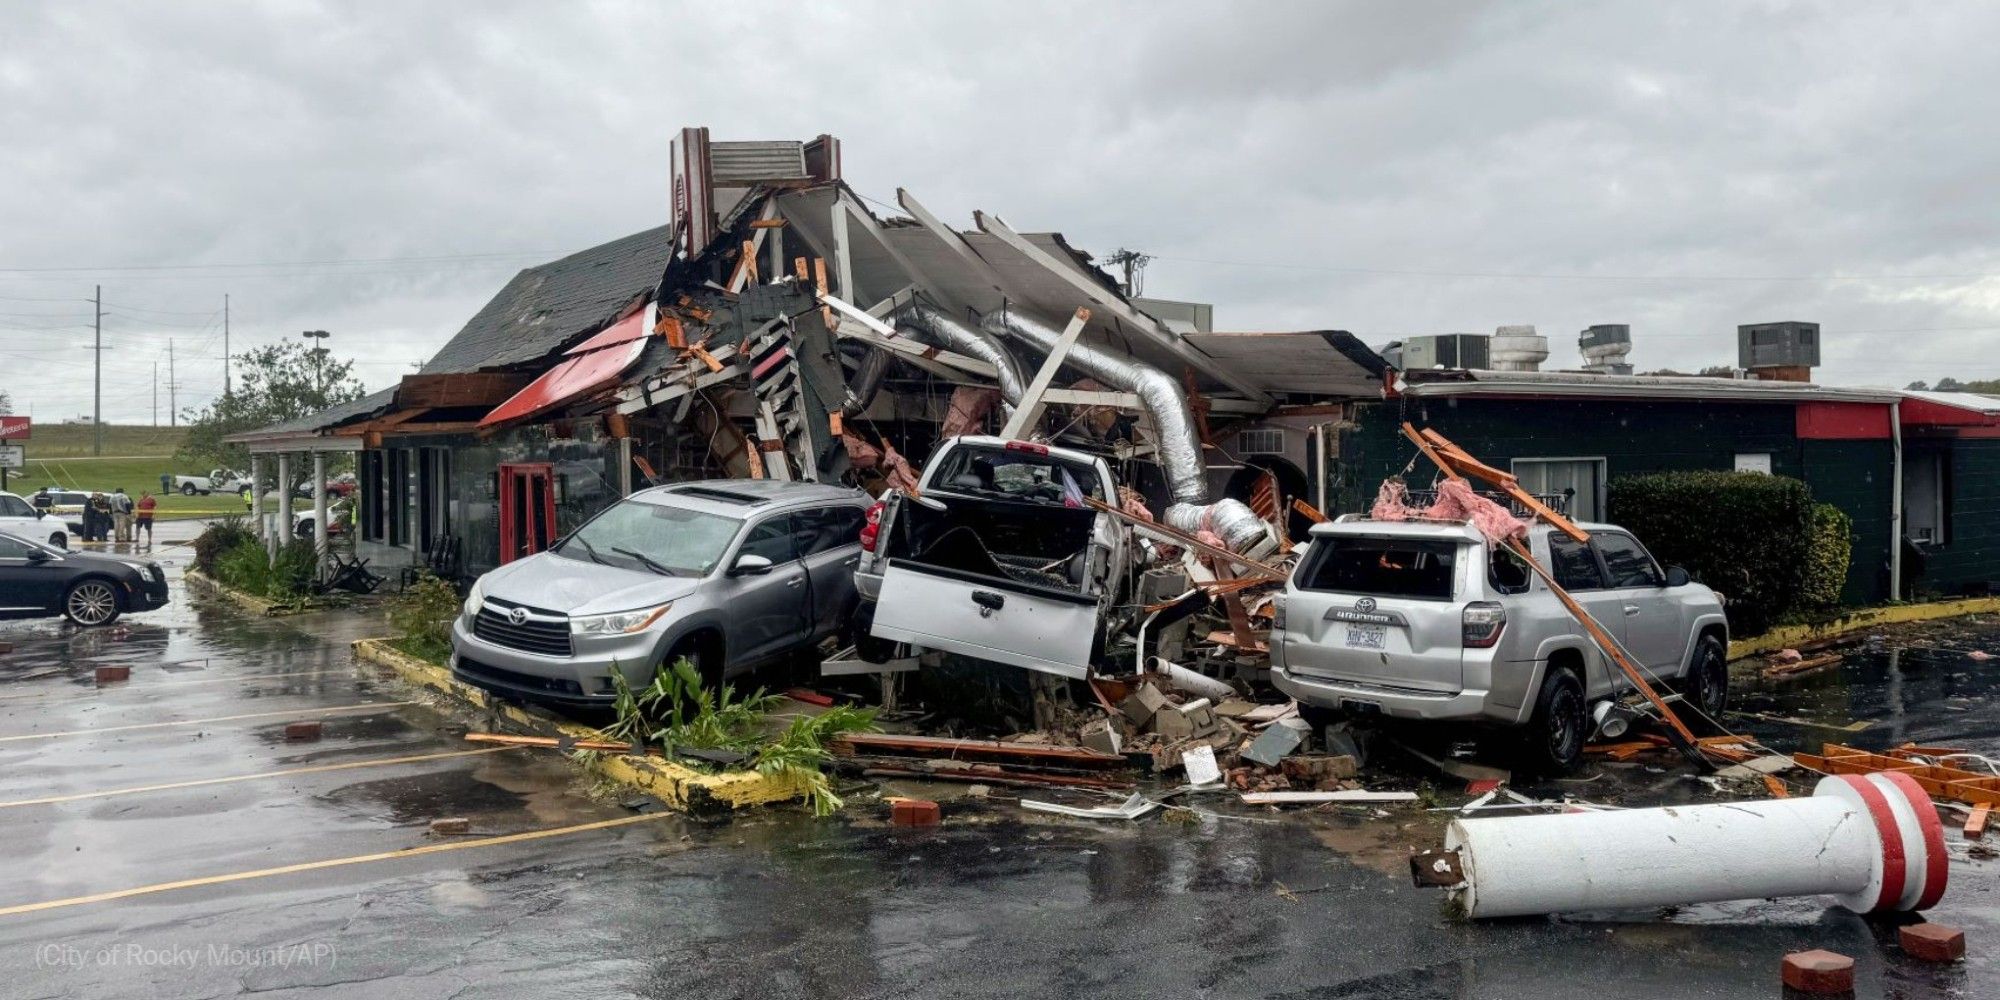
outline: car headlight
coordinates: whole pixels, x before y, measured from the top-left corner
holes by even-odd
[[[576,635],[610,635],[635,633],[643,630],[654,623],[671,607],[670,603],[652,607],[611,614],[574,617],[570,620],[572,633]]]
[[[483,576],[474,582],[466,598],[462,609],[464,616],[468,619],[475,617],[483,602]]]

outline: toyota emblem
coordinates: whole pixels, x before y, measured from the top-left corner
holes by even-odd
[[[528,618],[528,611],[523,608],[517,607],[512,609],[508,613],[508,619],[514,625],[519,626],[525,624]]]
[[[1355,611],[1365,614],[1374,612],[1377,607],[1377,601],[1373,598],[1365,597],[1358,600],[1355,605]]]

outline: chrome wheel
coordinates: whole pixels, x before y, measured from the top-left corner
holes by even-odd
[[[77,624],[84,626],[95,626],[107,624],[116,618],[119,610],[116,594],[109,584],[98,580],[87,580],[72,587],[65,600],[64,608],[66,617]]]

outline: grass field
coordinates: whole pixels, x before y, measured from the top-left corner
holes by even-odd
[[[87,425],[35,425],[30,440],[15,442],[24,446],[27,469],[9,473],[7,490],[25,497],[43,486],[106,492],[122,487],[135,498],[143,491],[159,491],[160,475],[169,473],[204,474],[209,470],[177,468],[172,456],[185,436],[185,430],[139,426],[106,425],[104,429],[104,457],[92,457],[94,430]],[[234,494],[186,497],[174,494],[161,497],[158,515],[161,520],[243,512],[243,504]]]

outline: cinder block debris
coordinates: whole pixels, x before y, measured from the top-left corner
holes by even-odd
[[[1785,955],[1781,974],[1783,985],[1803,993],[1823,995],[1848,993],[1852,991],[1854,979],[1854,963],[1851,958],[1824,950],[1817,949]]]
[[[435,819],[431,821],[429,828],[430,834],[441,836],[470,834],[470,818],[462,817],[448,817]]]
[[[937,802],[927,800],[907,799],[898,799],[891,802],[891,825],[910,827],[935,826],[941,824],[941,811]]]
[[[1951,963],[1963,959],[1965,952],[1965,934],[1959,929],[1936,923],[1920,923],[1900,928],[1898,934],[1899,945],[1907,955],[1920,961],[1939,963]]]
[[[95,669],[95,682],[99,685],[129,681],[131,669],[126,664],[116,666],[100,666]]]

